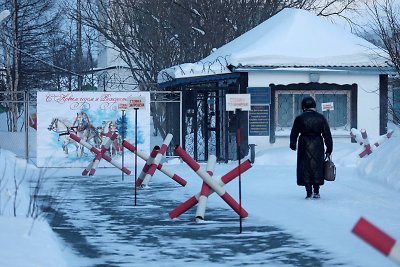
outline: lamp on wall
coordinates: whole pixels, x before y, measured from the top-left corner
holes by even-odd
[[[320,76],[320,74],[318,73],[309,73],[309,76],[310,82],[315,82],[315,83],[319,82]]]

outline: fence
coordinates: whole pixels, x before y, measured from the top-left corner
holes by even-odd
[[[35,163],[37,145],[36,140],[37,105],[36,100],[37,99],[36,92],[0,92],[0,148],[12,151],[18,156],[31,161]],[[174,134],[174,144],[182,143],[181,124],[180,116],[181,112],[181,92],[159,91],[150,92],[151,98],[150,102],[151,132],[150,144],[151,148],[162,143],[163,138],[169,133]],[[167,157],[173,156],[173,151],[167,151]],[[174,116],[165,116],[169,113]],[[128,94],[130,92],[124,91]]]
[[[0,148],[6,149],[12,151],[17,155],[29,159],[34,152],[35,154],[36,140],[35,119],[36,107],[36,100],[29,92],[0,92]]]

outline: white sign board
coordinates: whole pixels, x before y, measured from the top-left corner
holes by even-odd
[[[135,114],[129,112],[125,113],[125,119],[122,125],[122,115],[119,108],[128,108],[128,95],[140,96],[145,104],[150,106],[150,93],[146,92],[135,93],[119,92],[38,92],[37,97],[37,167],[87,167],[95,155],[85,148],[82,155],[76,142],[69,138],[69,133],[74,133],[83,139],[89,138],[85,141],[100,150],[105,135],[109,132],[118,132],[118,137],[112,145],[114,150],[110,154],[113,160],[122,163],[122,131],[126,140],[133,144],[135,139]],[[150,153],[150,110],[138,110],[139,118],[137,122],[138,132],[137,138],[138,142],[138,149],[146,153]],[[127,167],[134,162],[134,153],[125,153],[125,162]],[[114,167],[102,159],[99,166],[104,167]],[[119,106],[122,102],[127,104]]]
[[[251,109],[251,105],[250,94],[227,94],[226,97],[226,111],[234,111],[238,109],[244,111],[248,111]]]
[[[118,110],[124,111],[128,109],[129,107],[128,101],[122,101],[118,103]]]
[[[132,109],[145,109],[146,105],[145,106],[146,100],[144,97],[130,97],[128,98],[129,108]]]
[[[334,110],[334,102],[326,102],[321,104],[322,111],[325,111]]]

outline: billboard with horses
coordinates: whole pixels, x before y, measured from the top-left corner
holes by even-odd
[[[37,97],[37,167],[87,167],[94,157],[91,152],[70,138],[71,132],[93,146],[100,149],[108,132],[118,133],[118,137],[110,146],[106,153],[118,162],[122,163],[122,136],[131,143],[135,144],[135,110],[125,110],[125,119],[122,118],[122,111],[118,109],[118,104],[134,97],[144,98],[146,108],[137,110],[137,139],[138,149],[150,154],[150,94],[146,92],[66,92],[53,91],[55,92],[38,92]],[[132,166],[134,162],[132,153],[128,152],[124,154],[124,166]],[[113,166],[105,161],[101,161],[99,166]]]

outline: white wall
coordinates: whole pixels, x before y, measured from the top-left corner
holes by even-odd
[[[105,90],[108,91],[131,91],[137,89],[136,85],[131,72],[128,68],[128,66],[125,61],[121,59],[120,53],[118,49],[108,41],[104,39],[100,42],[100,47],[98,57],[98,64],[97,66],[99,69],[111,67],[120,67],[118,68],[110,69],[97,73],[98,85],[98,90],[101,91]]]
[[[334,83],[342,85],[347,84],[357,84],[358,88],[358,97],[357,101],[358,105],[357,110],[357,121],[358,129],[365,129],[370,137],[375,138],[379,136],[379,75],[352,74],[348,72],[340,71],[320,72],[319,83]],[[259,72],[250,72],[248,78],[248,87],[265,87],[271,84],[280,85],[278,84],[286,85],[296,83],[310,83],[310,78],[309,71],[303,72],[298,71],[294,72],[275,72],[271,71],[267,72],[257,71]],[[288,138],[282,137],[276,137],[276,144],[269,144],[269,137],[259,137],[249,136],[249,143],[256,144],[260,148],[266,148],[276,146],[288,145]],[[338,137],[337,140],[347,142],[348,136]]]
[[[127,64],[121,59],[119,50],[109,41],[105,40],[102,40],[99,46],[98,63],[98,68],[104,68],[112,66],[122,66],[127,67]]]

